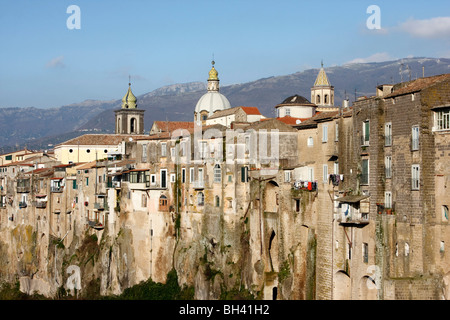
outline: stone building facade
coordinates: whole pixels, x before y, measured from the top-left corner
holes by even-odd
[[[2,281],[19,281],[22,291],[29,293],[36,291],[52,297],[62,287],[72,292],[74,287],[82,293],[93,287],[101,294],[120,294],[125,289],[148,279],[165,283],[168,272],[176,270],[180,286],[193,286],[196,299],[221,299],[231,292],[246,292],[260,299],[335,299],[440,299],[449,297],[449,213],[450,113],[450,75],[441,75],[395,85],[380,85],[374,97],[358,99],[351,107],[336,108],[293,122],[262,118],[257,121],[234,121],[201,126],[208,118],[181,127],[167,122],[158,126],[148,135],[133,135],[132,139],[121,139],[111,145],[120,145],[120,153],[104,152],[105,156],[94,161],[65,163],[46,156],[0,166],[0,276]]]

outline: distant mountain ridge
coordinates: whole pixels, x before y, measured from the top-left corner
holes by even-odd
[[[30,149],[47,149],[58,143],[88,132],[101,133],[114,133],[114,110],[119,108],[123,92],[120,92],[117,100],[104,101],[96,100],[86,100],[82,102],[56,108],[45,109],[31,108],[0,108],[0,154],[26,146]],[[401,60],[372,63],[363,63],[347,64],[325,68],[330,82],[335,88],[335,104],[340,105],[346,96],[353,102],[357,96],[366,96],[375,95],[376,85],[402,82],[421,77],[424,69],[426,77],[450,72],[450,59],[442,58],[406,58]],[[267,117],[275,117],[274,107],[290,95],[298,94],[310,100],[310,90],[320,69],[310,69],[288,75],[264,78],[241,84],[221,86],[220,92],[225,95],[233,106],[256,106]],[[206,91],[206,82],[192,82],[165,86],[138,96],[138,108],[145,109],[145,129],[147,133],[155,120],[183,121],[192,121],[194,109],[198,100]],[[225,69],[220,73],[226,73]]]

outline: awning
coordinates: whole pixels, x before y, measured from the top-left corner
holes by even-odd
[[[118,172],[114,173],[109,173],[108,176],[118,176],[122,175],[122,172]]]
[[[327,160],[330,161],[334,161],[338,160],[338,155],[331,155],[329,159]]]
[[[151,169],[132,169],[130,170],[121,172],[124,173],[137,172],[141,172],[148,171]]]
[[[47,196],[46,194],[36,194],[35,197],[38,198],[43,198]]]
[[[350,195],[349,196],[345,196],[340,198],[335,199],[335,201],[350,203],[354,203],[358,202],[367,198],[369,198],[369,196],[368,196]]]

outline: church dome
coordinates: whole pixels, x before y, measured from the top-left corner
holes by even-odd
[[[201,118],[211,116],[214,112],[231,108],[231,104],[225,96],[219,92],[219,82],[218,73],[214,66],[215,62],[212,60],[212,67],[209,73],[208,83],[207,87],[207,91],[198,101],[194,113],[196,121],[200,121],[200,114],[203,114]]]
[[[200,98],[195,108],[195,112],[198,114],[203,111],[207,111],[210,116],[216,111],[222,110],[226,109],[231,108],[231,104],[225,96],[217,91],[209,91]]]
[[[215,69],[213,65],[209,73],[209,79],[207,80],[218,80],[218,73],[216,69]]]
[[[285,99],[281,104],[284,105],[311,105],[311,103],[309,100],[302,96],[298,95],[294,95]]]
[[[122,108],[136,108],[137,104],[136,105],[137,100],[136,96],[132,93],[131,88],[131,84],[129,84],[129,87],[127,92],[123,98],[122,101]]]

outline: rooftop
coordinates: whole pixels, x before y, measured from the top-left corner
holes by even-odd
[[[285,123],[285,124],[292,125],[296,125],[301,123],[309,119],[310,118],[298,118],[287,116],[283,117],[281,117],[275,118],[278,120]]]
[[[251,107],[237,106],[239,107],[235,107],[223,110],[217,111],[212,115],[208,118],[208,120],[222,117],[234,114],[239,110],[241,109],[248,115],[262,115],[257,107]]]
[[[194,122],[171,121],[170,121],[154,121],[153,123],[152,130],[163,132],[172,132],[176,130],[177,129],[190,129],[194,127]]]
[[[116,146],[123,141],[130,141],[130,138],[135,140],[141,137],[149,137],[146,135],[136,135],[114,134],[86,134],[81,136],[80,136],[64,142],[57,145],[56,147],[66,145],[97,145],[106,146],[106,145],[110,146],[112,145]]]
[[[315,104],[311,103],[309,100],[302,96],[298,95],[294,95],[287,98],[281,103],[276,106],[276,108],[281,106],[298,105],[315,106]]]
[[[446,81],[450,80],[450,74],[444,74],[435,76],[430,77],[422,78],[398,84],[394,86],[392,93],[383,98],[390,98],[420,91],[442,81]]]

